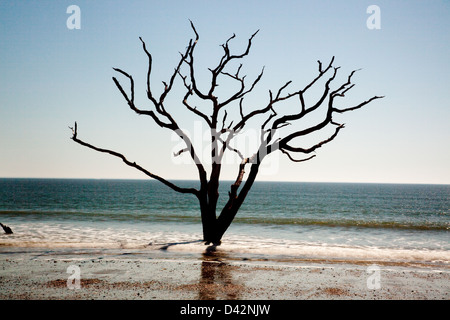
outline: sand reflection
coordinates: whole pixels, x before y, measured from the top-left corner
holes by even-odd
[[[227,258],[226,254],[216,249],[215,246],[210,246],[205,251],[202,256],[201,274],[199,284],[198,300],[217,300],[215,299],[233,300],[240,299],[240,293],[243,288],[242,286],[233,282],[232,273],[234,267],[223,261]]]

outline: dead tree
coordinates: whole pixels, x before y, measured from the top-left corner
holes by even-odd
[[[136,114],[150,117],[158,126],[175,132],[186,146],[173,156],[179,156],[184,153],[188,154],[198,170],[199,188],[183,188],[129,160],[121,153],[111,150],[97,147],[78,138],[77,122],[72,129],[72,140],[79,144],[99,152],[106,153],[121,159],[127,165],[140,171],[149,177],[159,181],[175,191],[195,196],[199,202],[203,232],[203,240],[207,243],[220,244],[222,237],[232,222],[243,203],[257,176],[262,162],[266,156],[275,152],[281,152],[294,162],[308,161],[314,157],[314,151],[333,140],[344,126],[333,119],[334,115],[359,109],[382,96],[374,96],[354,106],[339,108],[335,106],[335,100],[344,96],[353,87],[352,78],[357,69],[348,75],[347,81],[332,90],[331,86],[337,75],[339,68],[333,66],[334,56],[326,66],[318,60],[318,74],[302,88],[290,93],[285,93],[291,81],[286,82],[275,93],[269,90],[267,105],[245,112],[244,103],[246,97],[255,87],[263,76],[264,67],[254,80],[248,85],[245,77],[240,74],[242,63],[233,74],[226,67],[248,55],[257,30],[249,39],[245,51],[239,54],[232,54],[229,44],[235,37],[234,33],[222,46],[224,52],[217,66],[209,70],[211,74],[209,87],[206,91],[199,88],[196,77],[194,53],[199,40],[199,35],[191,21],[195,39],[190,40],[184,53],[180,53],[180,59],[169,80],[163,83],[164,87],[159,97],[155,96],[151,85],[152,57],[143,40],[139,38],[148,60],[146,83],[147,98],[151,103],[153,110],[145,110],[135,105],[134,77],[117,67],[113,69],[129,80],[130,88],[127,92],[114,76],[113,81],[129,106]],[[208,174],[193,145],[192,141],[180,126],[174,116],[166,110],[165,99],[173,88],[176,79],[180,79],[185,91],[181,104],[207,124],[211,134],[211,166]],[[218,189],[223,157],[226,152],[235,152],[241,159],[235,181],[230,186],[227,202],[219,213],[217,206],[219,195]],[[259,146],[254,154],[247,156],[231,146],[231,141],[240,134],[249,121],[257,117],[263,117],[260,127],[261,137]],[[302,129],[294,130],[278,138],[275,135],[287,126],[291,127],[308,115],[319,109],[323,110],[323,119]],[[333,128],[331,134],[325,139],[307,148],[296,146],[295,140],[327,128]],[[215,95],[220,77],[228,77],[237,83],[238,88],[231,96],[221,99]],[[308,105],[304,94],[312,87],[319,84],[322,80],[323,91],[319,98]],[[279,115],[276,111],[278,105],[282,103],[293,102],[292,114]],[[190,103],[193,97],[209,104],[211,109],[208,114]],[[234,110],[238,115],[236,121],[227,122],[228,113]],[[304,158],[296,159],[297,154],[304,154]]]

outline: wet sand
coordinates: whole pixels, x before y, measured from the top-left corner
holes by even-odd
[[[450,292],[450,268],[445,265],[403,263],[383,261],[331,260],[271,257],[233,256],[219,250],[206,250],[202,253],[174,253],[158,250],[139,251],[125,250],[112,252],[89,250],[65,250],[0,248],[0,300],[160,300],[354,300],[448,300]],[[74,269],[79,271],[79,277],[74,273]]]

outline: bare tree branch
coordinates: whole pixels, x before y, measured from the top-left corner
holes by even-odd
[[[193,95],[193,92],[191,86],[186,83],[187,76],[183,76],[179,71],[178,73],[181,78],[182,78],[184,85],[187,90],[187,91],[183,99],[183,103],[187,108],[189,110],[204,119],[209,126],[211,126],[211,122],[208,116],[202,112],[200,111],[195,107],[190,106],[187,100],[188,100],[189,96]]]
[[[152,101],[155,107],[159,106],[158,105],[158,103],[156,100],[153,96],[151,92],[150,81],[152,65],[152,57],[151,55],[146,48],[146,44],[145,43],[140,36],[139,38],[142,43],[144,52],[145,52],[148,58],[148,62],[147,81],[147,95],[148,99]]]
[[[71,127],[73,134],[71,139],[81,145],[102,153],[107,153],[116,157],[120,158],[125,164],[138,170],[150,177],[161,182],[175,191],[182,193],[188,193],[193,194],[197,196],[198,194],[198,190],[191,188],[182,188],[176,185],[157,175],[150,172],[134,162],[129,161],[124,155],[115,151],[110,150],[96,147],[77,138],[77,124],[75,121],[75,127],[73,128]]]
[[[332,68],[332,64],[334,60],[334,56],[325,70],[322,70],[322,66],[319,60],[319,70],[320,72],[318,76],[306,86],[301,90],[293,94],[284,97],[284,100],[291,98],[296,95],[298,95],[300,100],[301,110],[299,113],[289,115],[285,115],[274,121],[272,128],[275,129],[279,129],[280,125],[288,121],[293,121],[298,120],[317,109],[323,103],[329,92],[330,88],[330,83],[335,79],[337,72],[339,68],[334,68],[334,72],[332,76],[327,80],[325,84],[325,88],[323,93],[319,100],[311,107],[307,109],[304,99],[304,94],[315,82],[321,78]]]
[[[239,188],[243,180],[245,172],[245,167],[249,162],[249,158],[243,158],[240,164],[238,174],[236,179],[234,183],[231,185],[229,194],[229,198],[228,202],[225,207],[232,208],[230,207],[234,204],[233,203],[237,197],[237,191]]]
[[[332,123],[337,126],[333,135],[326,139],[322,141],[307,149],[298,147],[293,147],[288,144],[289,140],[287,141],[286,141],[282,139],[279,143],[279,149],[282,150],[287,151],[298,152],[308,154],[315,151],[315,150],[319,148],[325,144],[333,140],[337,135],[342,128],[344,128],[343,124]]]
[[[356,106],[348,108],[342,109],[334,108],[333,106],[333,112],[342,113],[359,109],[371,102],[377,99],[380,99],[385,97],[383,96],[375,96],[361,103]]]
[[[187,148],[185,148],[178,151],[179,152],[174,152],[174,157],[180,156],[182,153],[189,151],[189,149]]]
[[[185,60],[185,61],[188,65],[190,70],[190,77],[192,85],[193,90],[197,96],[204,100],[210,100],[211,98],[200,91],[197,86],[194,68],[194,50],[199,39],[199,36],[196,30],[192,21],[190,21],[192,29],[193,29],[195,34],[196,34],[196,38],[194,42],[189,44],[189,55],[188,53],[189,60]]]
[[[252,91],[257,84],[261,79],[263,75],[264,71],[264,67],[263,66],[262,70],[258,76],[254,81],[249,89],[245,91],[245,83],[244,81],[246,77],[247,76],[239,77],[238,74],[240,70],[240,66],[235,76],[225,72],[222,72],[222,74],[226,75],[240,82],[241,86],[239,90],[232,96],[223,102],[219,103],[218,106],[219,109],[236,100],[241,99],[246,95]]]
[[[304,162],[309,160],[315,157],[317,156],[315,155],[313,155],[307,158],[303,159],[294,159],[286,150],[282,149],[280,149],[281,152],[287,155],[290,160],[294,162]]]
[[[242,109],[242,99],[240,102],[240,109],[241,119],[233,128],[234,131],[237,131],[243,128],[247,122],[247,121],[256,116],[260,114],[263,114],[268,112],[273,109],[272,108],[273,103],[272,98],[271,100],[267,106],[263,108],[254,110],[245,115],[243,114]]]
[[[234,152],[239,156],[241,160],[244,160],[244,157],[242,153],[237,149],[231,147],[230,144],[231,139],[233,138],[235,134],[233,132],[229,131],[229,136],[228,136],[226,141],[225,142],[222,138],[218,137],[218,139],[222,144],[222,154],[219,154],[219,160],[221,160],[223,156],[223,152],[227,149]]]
[[[164,89],[158,100],[153,96],[150,85],[150,81],[152,62],[152,56],[147,50],[145,42],[140,38],[139,38],[143,45],[143,49],[148,57],[149,63],[147,75],[147,97],[151,100],[155,107],[158,114],[167,119],[167,122],[162,120],[152,111],[142,110],[136,107],[134,101],[134,81],[131,75],[120,69],[114,68],[115,71],[120,73],[128,78],[130,82],[131,97],[127,94],[117,79],[113,77],[114,82],[132,110],[141,115],[149,115],[161,128],[167,128],[175,132],[186,144],[186,148],[197,167],[199,174],[200,181],[206,184],[206,173],[195,151],[192,143],[190,139],[180,127],[172,116],[164,107],[164,100],[171,90],[173,86],[176,76],[180,74],[181,65],[185,62],[193,46],[193,40],[190,41],[185,53],[181,55],[179,62],[172,74],[168,83],[163,81]],[[186,101],[185,105],[192,111],[198,115],[203,116],[207,121],[207,117],[197,110],[189,106]],[[186,95],[184,100],[186,100],[189,95],[189,91]],[[197,35],[195,28],[194,31]]]
[[[131,87],[131,92],[132,98],[130,99],[120,84],[118,80],[114,77],[113,76],[113,80],[117,87],[124,97],[126,101],[127,101],[130,108],[138,114],[141,115],[147,115],[151,117],[160,127],[172,129],[174,128],[172,124],[164,122],[156,116],[154,112],[152,111],[142,110],[136,107],[134,103],[134,86],[132,77],[121,70],[119,69],[113,69],[124,74],[130,79]]]
[[[291,133],[280,140],[279,144],[280,148],[290,151],[307,153],[311,152],[325,143],[333,140],[343,125],[339,125],[334,135],[330,138],[314,146],[310,152],[309,149],[295,148],[288,145],[291,140],[297,137],[304,136],[320,130],[329,124],[334,124],[332,118],[334,112],[341,113],[354,110],[361,108],[374,100],[382,98],[382,96],[375,96],[361,103],[354,107],[342,109],[338,109],[333,106],[335,97],[340,97],[353,87],[351,80],[352,77],[357,70],[352,71],[348,77],[347,81],[338,88],[330,93],[330,83],[334,80],[339,68],[338,67],[334,69],[333,75],[328,79],[325,85],[324,93],[316,104],[309,108],[305,108],[304,103],[301,96],[302,111],[300,113],[281,117],[281,118],[275,121],[272,127],[273,129],[277,129],[281,123],[284,123],[289,120],[291,121],[300,119],[307,114],[317,109],[322,104],[328,95],[328,104],[326,116],[323,121],[306,129],[301,130]],[[323,71],[320,65],[319,69],[322,73],[305,88],[307,88],[332,67],[332,60],[326,69]]]
[[[224,112],[224,116],[222,120],[222,130],[226,129],[225,128],[225,122],[228,114],[226,110]]]

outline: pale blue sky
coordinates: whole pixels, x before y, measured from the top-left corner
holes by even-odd
[[[99,146],[122,152],[151,171],[169,179],[196,179],[195,166],[175,163],[171,153],[178,142],[171,139],[171,133],[158,127],[147,117],[139,117],[130,110],[110,78],[115,75],[111,67],[119,67],[133,75],[136,83],[136,101],[150,107],[145,98],[145,79],[147,60],[138,37],[142,36],[153,56],[154,68],[152,77],[155,92],[160,92],[163,80],[167,80],[193,33],[188,20],[193,21],[200,35],[197,53],[199,83],[208,84],[208,67],[214,67],[222,53],[220,45],[235,32],[236,36],[230,47],[240,52],[254,31],[260,29],[242,70],[252,80],[265,65],[264,77],[250,101],[258,108],[267,102],[269,88],[275,91],[288,80],[293,80],[292,91],[303,86],[317,74],[317,59],[327,63],[332,56],[336,56],[335,65],[340,67],[339,85],[353,69],[363,68],[354,77],[355,87],[342,102],[351,105],[375,95],[386,95],[385,99],[376,101],[364,108],[338,118],[347,125],[335,140],[317,151],[317,157],[307,163],[291,163],[284,155],[270,168],[259,176],[259,180],[412,183],[450,183],[450,103],[448,98],[450,74],[450,1],[439,0],[427,1],[242,1],[10,1],[0,0],[0,177],[105,178],[145,178],[142,174],[124,165],[120,160],[82,147],[71,141],[68,127],[78,122],[80,138]],[[193,119],[179,102],[184,92],[175,90],[170,108],[176,118],[187,121],[188,129]],[[81,10],[81,30],[69,30],[66,25],[68,5],[77,4]],[[369,5],[378,5],[381,10],[381,30],[369,30],[366,25]],[[224,179],[235,179],[236,167],[224,168]],[[124,87],[128,89],[126,80],[119,76]]]

